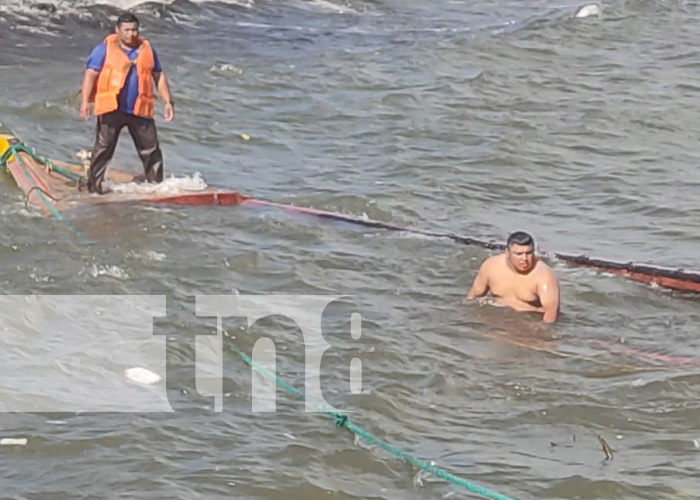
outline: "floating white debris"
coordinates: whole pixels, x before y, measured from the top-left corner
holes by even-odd
[[[694,438],[693,443],[696,449],[700,449],[700,439],[695,439]]]
[[[0,446],[26,446],[28,442],[29,441],[25,438],[0,438]]]
[[[151,385],[157,383],[161,381],[162,377],[155,373],[145,368],[139,367],[133,367],[125,370],[124,375],[128,380],[141,384],[146,385]]]
[[[421,470],[414,475],[413,480],[413,484],[414,488],[423,487],[424,485],[423,481],[422,476],[423,471]]]
[[[581,7],[576,11],[575,16],[577,18],[584,18],[592,16],[598,16],[601,14],[602,10],[600,6],[596,4],[588,4]]]

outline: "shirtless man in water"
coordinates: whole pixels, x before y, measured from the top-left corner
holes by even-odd
[[[505,252],[487,259],[481,266],[470,291],[467,296],[468,300],[484,296],[490,292],[497,304],[506,305],[517,311],[542,312],[544,323],[553,323],[558,319],[560,295],[558,282],[551,268],[534,256],[534,238],[525,232],[515,232],[508,237]]]

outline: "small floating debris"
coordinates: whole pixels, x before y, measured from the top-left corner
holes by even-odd
[[[27,438],[0,438],[0,446],[26,446],[28,442]]]
[[[412,482],[414,488],[424,487],[423,477],[427,477],[427,473],[423,470],[419,470],[414,476]]]
[[[133,382],[145,385],[150,385],[155,384],[161,381],[162,377],[155,373],[145,368],[139,367],[134,367],[124,370],[124,377]]]
[[[577,18],[584,18],[594,16],[598,16],[601,14],[602,10],[600,6],[596,4],[586,4],[579,8],[576,12],[574,16]]]
[[[612,450],[604,438],[600,435],[598,435],[598,439],[602,446],[602,448],[605,454],[605,458],[608,462],[609,461],[613,459],[613,452]]]

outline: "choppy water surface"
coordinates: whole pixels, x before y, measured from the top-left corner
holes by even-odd
[[[8,176],[0,189],[2,280],[6,295],[166,295],[166,314],[154,319],[154,341],[167,348],[167,396],[175,412],[45,412],[38,403],[59,399],[95,403],[94,386],[125,387],[123,369],[144,361],[119,344],[132,324],[106,312],[101,321],[79,296],[54,306],[2,307],[2,406],[21,405],[27,411],[0,415],[0,437],[27,437],[27,446],[0,446],[1,498],[377,498],[386,499],[468,497],[464,491],[427,475],[338,429],[324,416],[304,413],[303,403],[279,390],[276,413],[251,413],[251,371],[227,346],[223,356],[223,412],[214,412],[214,400],[201,395],[195,382],[195,337],[216,330],[214,319],[195,316],[195,296],[205,294],[292,294],[347,295],[328,308],[322,322],[330,348],[321,365],[324,396],[337,407],[353,411],[352,420],[375,434],[458,475],[518,499],[553,498],[679,499],[695,497],[700,486],[697,478],[700,371],[687,358],[700,355],[698,300],[554,262],[562,287],[564,316],[556,326],[542,329],[537,318],[483,305],[459,304],[487,251],[439,240],[364,229],[272,210],[245,208],[155,208],[136,205],[72,210],[66,216],[91,243],[87,244],[58,222],[27,211]],[[601,14],[577,19],[575,2],[359,1],[289,1],[147,4],[134,7],[164,64],[177,104],[175,122],[158,124],[169,175],[276,201],[347,213],[412,226],[499,240],[515,229],[529,230],[544,249],[698,269],[700,218],[697,133],[699,12],[696,3],[680,1],[617,1],[601,4]],[[36,3],[11,0],[0,5],[0,122],[42,153],[65,160],[92,143],[94,124],[79,121],[77,92],[88,52],[110,29],[119,8],[85,2]],[[246,353],[264,335],[276,341],[278,375],[301,389],[304,383],[302,334],[279,315],[247,328],[233,317],[223,324]],[[118,167],[139,170],[131,142],[125,133],[114,162]],[[363,359],[363,392],[353,396],[348,387],[351,358]],[[560,340],[530,348],[504,342],[503,337],[527,338],[553,336]],[[350,337],[351,313],[364,317],[361,339]],[[610,442],[616,457],[606,463],[597,435]],[[53,391],[58,374],[76,382]]]

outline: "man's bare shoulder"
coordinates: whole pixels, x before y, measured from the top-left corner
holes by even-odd
[[[544,281],[545,280],[556,280],[556,276],[552,268],[548,264],[541,260],[538,260],[536,266],[534,270],[534,274],[540,279]]]
[[[500,255],[489,256],[481,265],[481,269],[485,271],[489,271],[494,269],[503,264],[503,255],[499,254]]]

